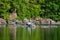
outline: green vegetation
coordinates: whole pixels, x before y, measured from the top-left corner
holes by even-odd
[[[54,20],[60,20],[60,0],[49,0],[51,1],[47,0],[0,0],[0,17],[4,17],[4,19],[10,19],[8,17],[10,12],[11,13],[13,11],[15,10],[13,9],[17,9],[18,19],[21,20],[26,17],[29,19],[32,17],[30,16],[38,16],[44,18],[50,18]]]

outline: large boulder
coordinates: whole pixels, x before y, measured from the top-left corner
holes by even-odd
[[[30,21],[26,18],[23,20],[24,25],[25,24]]]
[[[33,29],[37,27],[29,20],[25,18],[23,21],[25,27],[29,28],[33,28]]]
[[[57,21],[56,24],[60,24],[60,21]]]
[[[57,25],[52,25],[57,23],[53,20],[51,19],[41,19],[41,21],[40,21],[42,25],[40,26],[43,28],[50,28],[57,27]],[[48,25],[43,25],[43,24],[47,24]]]
[[[54,20],[50,19],[41,19],[40,23],[41,21],[41,24],[55,24],[56,22]]]
[[[0,19],[0,23],[2,24],[6,24],[6,20],[5,20],[1,18]]]
[[[6,24],[6,20],[5,20],[1,18],[0,19],[0,27],[4,27]]]

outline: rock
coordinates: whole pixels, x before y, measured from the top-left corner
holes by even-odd
[[[50,27],[53,28],[54,26],[56,29],[57,25],[53,25],[53,24],[56,24],[56,22],[51,19],[43,19],[41,20],[41,24],[47,24],[47,25],[41,25],[41,28],[50,28]],[[49,24],[49,25],[48,25]]]
[[[0,18],[0,27],[5,27],[6,23],[6,21],[4,19]]]
[[[18,20],[16,20],[15,23],[18,24],[22,24],[22,21]]]
[[[0,18],[0,23],[2,24],[6,24],[6,21],[4,19]]]
[[[36,27],[33,23],[29,22],[26,24],[27,29],[28,28],[30,28],[35,29]]]
[[[51,24],[49,23],[54,24],[56,23],[54,20],[50,19],[41,19],[41,24]]]
[[[8,24],[12,27],[17,27],[15,22],[9,21],[8,20]]]
[[[26,18],[23,20],[24,25],[25,24],[30,21]]]
[[[17,27],[19,27],[23,24],[22,21],[17,21],[15,22]]]
[[[57,21],[56,24],[60,24],[60,21]]]
[[[32,22],[37,25],[40,24],[40,23],[41,22],[37,21]]]

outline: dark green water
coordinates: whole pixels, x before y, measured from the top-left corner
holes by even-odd
[[[19,27],[17,28],[16,29],[16,40],[60,40],[60,27],[54,28],[41,28],[31,29],[29,32],[27,28]],[[6,27],[1,27],[0,30],[0,40],[15,40],[13,35],[10,33],[9,26],[4,26]]]

